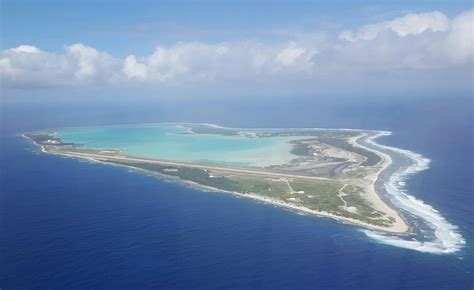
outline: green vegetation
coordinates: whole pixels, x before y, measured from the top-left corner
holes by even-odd
[[[211,187],[222,190],[243,193],[260,193],[270,191],[271,185],[263,180],[257,179],[235,180],[222,176],[216,176],[212,175],[206,170],[195,168],[167,166],[158,164],[154,164],[142,162],[127,162],[106,160],[105,162],[129,166],[154,172],[165,175],[179,178],[183,180],[191,181],[202,185]]]
[[[233,191],[238,189],[238,183],[225,177],[211,177],[208,171],[200,169],[195,168],[183,167],[177,167],[141,162],[130,162],[114,161],[108,160],[104,162],[106,162],[123,165],[130,166],[141,169],[143,169],[162,174],[177,177],[181,179],[195,182],[199,184],[212,187],[223,190]]]
[[[297,194],[302,201],[301,203],[306,207],[313,210],[324,211],[336,214],[340,211],[339,207],[343,206],[343,202],[337,195],[339,190],[342,186],[342,184],[331,182],[312,181],[304,180],[295,180],[290,182],[293,189],[297,192],[304,191],[304,194]]]
[[[293,147],[291,151],[290,152],[295,155],[302,156],[310,156],[312,153],[313,152],[309,144],[306,144],[300,141],[296,141],[296,140],[291,142],[293,145]]]
[[[147,163],[143,162],[130,162],[110,160],[104,160],[104,162],[134,167],[196,183],[202,185],[226,191],[238,192],[244,194],[253,194],[303,206],[312,210],[328,212],[333,214],[358,220],[371,224],[382,226],[388,226],[394,221],[383,216],[383,214],[373,209],[361,195],[362,189],[358,187],[349,185],[345,187],[343,197],[348,207],[353,207],[357,209],[356,213],[344,210],[344,203],[338,195],[343,184],[336,182],[306,180],[298,179],[294,180],[263,178],[239,174],[235,175],[231,173],[211,173],[207,170],[185,167],[178,167]]]
[[[358,187],[349,185],[344,189],[344,193],[347,194],[344,199],[349,206],[353,206],[357,209],[357,213],[344,212],[343,215],[344,216],[356,219],[371,224],[382,226],[388,226],[393,223],[393,219],[386,219],[382,213],[373,209],[361,195],[362,189]]]
[[[339,148],[345,150],[350,151],[363,156],[367,158],[367,160],[362,163],[361,162],[361,166],[373,166],[377,164],[381,161],[381,158],[376,154],[371,151],[364,149],[365,148],[356,147],[349,143],[344,139],[336,138],[332,137],[319,137],[318,140],[323,143]]]
[[[364,177],[367,173],[365,168],[358,168],[358,169],[351,171],[348,174],[347,172],[347,177],[359,179],[357,178],[364,178]]]

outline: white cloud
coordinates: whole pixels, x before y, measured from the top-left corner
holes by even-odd
[[[298,47],[292,42],[285,48],[279,52],[276,56],[276,61],[284,66],[290,66],[302,56],[306,52],[305,48]]]
[[[37,47],[29,45],[21,45],[15,48],[12,48],[11,51],[18,53],[37,53],[41,52]]]
[[[173,45],[159,46],[148,56],[129,55],[121,59],[83,44],[75,44],[65,47],[65,51],[58,53],[45,52],[32,45],[23,45],[0,52],[0,75],[2,86],[17,87],[48,86],[69,86],[73,85],[142,83],[153,85],[178,84],[199,82],[265,80],[269,81],[296,80],[305,80],[316,81],[321,78],[336,82],[348,74],[362,79],[369,74],[397,71],[417,71],[425,75],[434,69],[447,71],[462,67],[472,67],[474,60],[473,11],[469,10],[455,17],[451,20],[439,12],[411,14],[391,20],[367,25],[341,33],[337,39],[327,37],[321,32],[289,34],[287,40],[278,42],[244,41],[215,43],[195,42],[181,42]]]
[[[67,58],[75,68],[74,75],[77,80],[81,81],[85,79],[97,79],[97,78],[109,80],[113,80],[114,70],[119,64],[119,61],[108,54],[99,52],[94,48],[86,46],[82,44],[74,44],[66,48],[67,54]]]
[[[46,86],[63,85],[72,83],[71,76],[67,73],[69,70],[65,57],[61,55],[56,55],[42,51],[32,46],[22,45],[16,48],[3,51],[0,55],[0,76],[2,81],[2,85],[26,87],[31,86]]]
[[[366,40],[370,40],[376,38],[381,33],[388,31],[390,31],[401,37],[404,37],[408,35],[418,35],[428,30],[435,32],[449,30],[450,20],[443,14],[437,11],[429,13],[413,14],[409,14],[405,16],[391,20],[367,25],[363,26],[355,31],[347,30],[341,33],[339,37],[342,39],[349,41]]]
[[[454,18],[451,25],[451,29],[448,36],[446,40],[446,47],[447,53],[452,61],[456,63],[474,62],[474,10],[470,10],[465,12]]]
[[[195,42],[181,43],[171,46],[158,46],[150,56],[138,59],[132,55],[125,58],[123,70],[128,79],[134,79],[151,82],[167,83],[246,79],[258,76],[270,77],[282,77],[287,73],[307,70],[312,66],[311,59],[313,53],[307,48],[299,46],[293,42],[286,44],[270,45],[257,42],[241,42],[210,44]]]
[[[340,66],[351,66],[358,70],[373,70],[377,71],[429,69],[452,69],[456,66],[473,65],[474,25],[474,14],[472,10],[464,12],[450,20],[442,14],[437,12],[418,14],[410,14],[393,20],[367,25],[355,30],[342,33],[339,38],[344,39],[335,49],[334,56],[330,59]]]
[[[125,58],[123,66],[123,71],[126,76],[128,79],[132,79],[145,80],[147,77],[147,66],[144,64],[138,63],[135,56],[134,55],[130,55]]]
[[[13,49],[7,49],[0,53],[0,75],[3,86],[25,87],[32,86],[55,86],[74,85],[96,83],[109,83],[114,82],[121,77],[117,72],[120,68],[120,60],[114,58],[108,54],[100,52],[93,48],[80,44],[75,44],[65,48],[65,53],[53,53],[42,51],[34,46],[26,45],[22,45]]]

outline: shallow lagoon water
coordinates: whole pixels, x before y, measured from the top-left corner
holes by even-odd
[[[154,124],[143,124],[145,125],[68,128],[54,130],[64,142],[81,144],[88,149],[104,150],[111,149],[118,150],[125,154],[135,156],[171,160],[208,163],[239,166],[266,166],[287,163],[298,156],[290,153],[293,145],[288,142],[296,138],[285,137],[253,138],[238,135],[230,136],[211,134],[190,134],[189,129],[176,125]]]

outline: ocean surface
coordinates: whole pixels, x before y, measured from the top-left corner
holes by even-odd
[[[345,104],[337,103],[325,108],[308,100],[304,103],[278,102],[248,106],[208,104],[206,114],[183,109],[183,104],[150,103],[146,106],[141,105],[79,104],[3,104],[1,117],[0,188],[0,224],[1,228],[0,285],[1,289],[138,288],[167,288],[360,289],[472,289],[474,265],[473,133],[472,98],[456,98],[447,96],[440,98]],[[362,229],[327,219],[302,215],[280,208],[216,192],[205,192],[119,167],[110,166],[43,154],[17,133],[59,127],[150,123],[151,122],[206,122],[231,127],[319,127],[372,129],[392,131],[392,135],[376,139],[379,143],[419,153],[430,162],[421,170],[401,181],[405,193],[431,207],[462,236],[465,244],[455,251],[448,253],[422,252],[413,244],[404,247],[385,239],[369,236]]]
[[[140,125],[106,126],[96,127],[64,128],[53,129],[54,133],[64,142],[79,144],[88,149],[102,150],[113,149],[132,156],[172,160],[240,166],[267,166],[287,163],[297,157],[290,153],[292,145],[289,141],[297,138],[280,137],[264,138],[250,138],[238,135],[234,136],[227,136],[212,134],[189,134],[189,128],[168,124],[142,124]]]

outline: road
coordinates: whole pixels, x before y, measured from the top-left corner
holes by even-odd
[[[345,208],[347,208],[347,204],[345,200],[343,199],[343,195],[344,193],[343,192],[344,188],[348,185],[346,184],[345,184],[339,189],[338,196],[341,200],[343,203]]]
[[[228,172],[235,172],[248,174],[255,175],[260,175],[270,177],[280,177],[302,179],[310,180],[327,181],[331,181],[332,179],[321,177],[300,175],[281,173],[274,172],[262,170],[250,169],[235,167],[228,167],[209,165],[197,164],[174,161],[133,157],[117,156],[109,156],[97,154],[87,153],[83,153],[71,151],[54,151],[59,154],[73,157],[90,158],[99,160],[111,160],[133,162],[142,162],[155,164],[166,165],[181,167],[197,168],[206,170]]]

